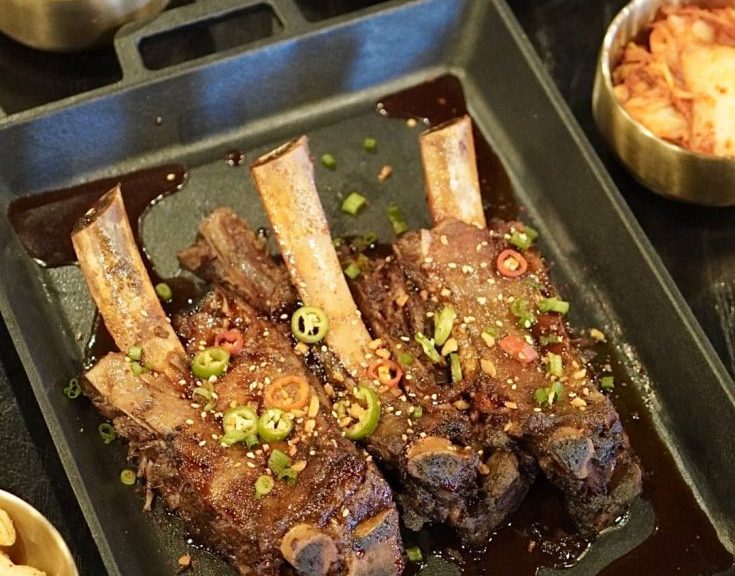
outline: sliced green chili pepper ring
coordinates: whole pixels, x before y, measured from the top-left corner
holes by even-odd
[[[258,430],[258,417],[255,411],[248,406],[237,406],[224,413],[222,423],[223,430],[225,434],[221,441],[227,444],[231,445],[238,442],[246,442],[248,438],[256,435]]]
[[[326,335],[329,329],[329,321],[324,311],[319,308],[310,306],[304,306],[295,311],[291,320],[291,326],[293,334],[299,340],[306,343],[315,343],[321,341]]]
[[[206,380],[213,376],[220,376],[228,370],[230,354],[223,347],[211,347],[197,353],[192,360],[191,367],[193,373],[198,379]]]
[[[293,419],[287,413],[280,409],[276,408],[270,408],[263,413],[258,421],[258,433],[262,439],[268,442],[284,440],[289,435],[293,428]]]
[[[380,420],[381,410],[381,405],[377,395],[374,390],[366,386],[361,385],[354,394],[355,398],[361,401],[365,404],[363,413],[359,420],[345,431],[345,436],[352,440],[360,440],[369,437],[376,429]]]

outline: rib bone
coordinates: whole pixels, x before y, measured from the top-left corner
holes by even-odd
[[[425,177],[425,187],[429,206],[435,225],[446,218],[455,218],[482,228],[486,226],[480,193],[471,121],[469,116],[463,116],[440,125],[421,134],[419,138]]]
[[[118,348],[124,352],[137,345],[144,350],[146,364],[156,371],[176,378],[184,365],[184,350],[168,321],[153,287],[137,247],[125,210],[119,185],[103,196],[97,204],[78,223],[72,235],[72,242],[91,294]]]
[[[292,280],[301,298],[305,303],[322,308],[329,319],[330,329],[326,338],[329,346],[351,373],[361,373],[370,338],[351,295],[335,252],[315,183],[312,163],[310,159],[307,138],[303,136],[258,159],[251,168],[258,189]]]

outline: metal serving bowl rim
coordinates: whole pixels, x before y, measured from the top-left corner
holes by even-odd
[[[73,569],[72,574],[78,576],[79,573],[70,550],[65,540],[51,521],[36,508],[32,505],[14,494],[0,488],[0,508],[4,509],[2,506],[3,502],[8,502],[25,510],[28,515],[48,532],[59,547],[59,551],[63,558]],[[11,521],[13,519],[11,514]]]
[[[615,107],[622,113],[624,118],[638,130],[644,138],[651,140],[672,154],[679,156],[689,156],[704,162],[719,164],[723,163],[735,166],[735,159],[693,151],[668,141],[658,136],[632,116],[622,104],[614,90],[611,68],[611,54],[613,45],[623,25],[627,22],[638,7],[644,5],[654,4],[660,7],[667,5],[698,4],[697,0],[630,0],[617,14],[608,27],[604,37],[600,54],[599,65],[605,88],[611,95]],[[638,34],[643,28],[636,31]]]

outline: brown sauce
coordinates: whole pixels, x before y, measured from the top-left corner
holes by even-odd
[[[645,471],[644,498],[655,511],[655,531],[638,546],[631,542],[632,549],[601,572],[605,576],[628,576],[632,574],[655,576],[715,574],[733,566],[733,558],[720,542],[713,526],[701,509],[656,430],[643,396],[635,385],[622,385],[626,380],[623,358],[610,347],[597,343],[595,367],[611,364],[617,385],[611,396]],[[466,575],[499,574],[506,576],[534,576],[540,566],[559,567],[572,566],[585,551],[596,546],[577,536],[566,512],[559,491],[540,479],[519,509],[485,547],[478,549],[465,548],[450,531],[440,528],[414,533],[404,532],[406,546],[420,545],[425,557],[439,557],[458,567]],[[76,220],[106,191],[120,182],[137,240],[138,224],[146,209],[159,198],[181,188],[187,171],[181,165],[171,165],[13,201],[9,210],[10,220],[30,255],[44,266],[59,266],[76,261],[68,236]],[[385,98],[378,107],[381,114],[391,117],[419,119],[428,124],[439,123],[467,111],[461,85],[456,78],[448,76]],[[491,217],[516,218],[519,211],[508,175],[499,159],[479,132],[475,130],[478,166],[486,210]],[[183,278],[166,279],[173,289],[174,301],[165,307],[170,312],[189,305],[199,294],[197,287]],[[87,350],[87,360],[92,361],[116,347],[99,319]],[[407,574],[417,573],[423,565],[409,564]],[[227,156],[228,163],[242,162],[243,155],[238,150],[236,161]],[[158,278],[152,269],[154,281]]]
[[[412,119],[430,126],[438,124],[469,113],[460,81],[456,77],[447,75],[412,88],[386,96],[376,106],[378,113],[385,117]],[[508,220],[517,218],[519,209],[508,174],[499,158],[477,127],[473,124],[473,134],[477,161],[479,182],[483,196],[483,206],[487,215]]]
[[[103,179],[64,189],[55,190],[19,198],[9,204],[8,217],[19,238],[32,258],[44,267],[57,267],[77,262],[71,241],[71,233],[75,224],[103,194],[120,184],[123,196],[136,239],[139,241],[139,223],[145,211],[163,197],[178,190],[183,186],[186,176],[186,169],[178,163],[137,171],[121,177]]]

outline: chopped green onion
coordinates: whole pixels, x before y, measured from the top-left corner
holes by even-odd
[[[331,170],[335,169],[337,165],[335,157],[331,153],[326,153],[321,156],[321,162],[324,167]]]
[[[538,307],[541,312],[556,312],[562,314],[566,314],[569,310],[570,306],[569,302],[564,301],[559,299],[555,297],[547,298],[539,300]]]
[[[563,369],[562,358],[560,355],[552,353],[548,353],[547,357],[548,359],[548,364],[547,366],[549,374],[558,378],[561,378],[563,375]]]
[[[140,361],[142,358],[143,349],[139,346],[133,346],[128,350],[127,357],[131,360],[136,361]]]
[[[416,342],[421,345],[424,352],[432,361],[437,363],[441,361],[441,357],[437,350],[436,350],[434,342],[425,336],[423,333],[419,332],[414,337]]]
[[[547,388],[537,388],[534,393],[534,399],[537,405],[542,405],[548,402],[548,396],[549,396]]]
[[[120,474],[120,479],[121,483],[127,486],[133,486],[136,482],[136,474],[134,470],[128,469],[123,469]]]
[[[489,326],[483,330],[483,332],[489,335],[494,338],[495,338],[499,335],[499,331],[497,327],[491,326]]]
[[[410,366],[412,365],[414,361],[414,357],[409,353],[405,352],[400,352],[398,355],[399,363],[404,366]]]
[[[456,316],[456,313],[452,307],[448,306],[444,306],[439,312],[434,314],[434,343],[438,346],[442,346],[450,336]]]
[[[393,203],[390,203],[387,209],[387,216],[393,228],[395,234],[399,236],[408,230],[408,226],[397,204]]]
[[[70,399],[76,399],[80,395],[82,390],[77,378],[73,378],[69,380],[66,386],[63,390],[65,396]]]
[[[98,431],[101,437],[105,444],[109,444],[116,440],[117,434],[113,426],[109,423],[101,423],[98,427]]]
[[[536,321],[536,317],[529,309],[529,302],[525,299],[521,298],[513,301],[510,307],[512,314],[518,318],[518,324],[524,328],[530,328]]]
[[[275,484],[272,477],[264,474],[264,475],[259,476],[255,483],[255,495],[257,499],[259,499],[269,494],[273,489]]]
[[[197,353],[194,357],[191,363],[191,368],[194,376],[202,380],[207,380],[213,376],[218,377],[225,373],[229,366],[230,353],[222,347],[210,347]]]
[[[531,247],[533,241],[527,233],[514,230],[513,231],[508,241],[508,242],[521,250],[526,250]]]
[[[409,561],[416,563],[422,562],[423,556],[421,550],[418,546],[414,546],[406,549],[406,554]]]
[[[298,476],[298,472],[292,468],[288,468],[284,469],[281,473],[277,474],[277,478],[282,481],[290,485],[294,485],[297,480]]]
[[[134,361],[130,363],[130,368],[134,376],[139,376],[149,371],[148,368],[143,366],[140,362]]]
[[[410,417],[415,420],[417,420],[421,418],[423,414],[423,410],[422,406],[418,405],[416,406],[415,406],[413,411],[410,413]]]
[[[603,376],[600,380],[600,387],[604,390],[612,390],[614,387],[614,377],[610,375],[606,375],[608,376]]]
[[[227,432],[220,438],[220,442],[225,445],[230,446],[245,441],[242,433],[233,429],[232,431]]]
[[[155,289],[156,293],[161,300],[165,302],[169,302],[172,300],[173,294],[171,289],[169,285],[164,282],[156,284]]]
[[[291,326],[292,332],[297,339],[308,344],[313,344],[322,340],[326,335],[329,329],[329,321],[324,311],[319,308],[311,306],[303,306],[294,312],[291,319]]]
[[[534,393],[534,400],[539,405],[548,404],[550,407],[555,401],[559,399],[563,393],[564,389],[563,385],[558,381],[554,381],[549,387],[536,389]]]
[[[272,452],[269,458],[268,465],[271,470],[279,480],[283,480],[288,483],[292,483],[296,481],[298,474],[296,471],[291,468],[291,459],[283,452],[275,448]]]
[[[363,147],[365,151],[370,152],[375,152],[377,147],[377,140],[374,138],[370,137],[366,137],[363,141]]]
[[[552,334],[548,335],[540,335],[539,341],[542,346],[546,346],[550,344],[555,344],[561,342],[560,337],[556,334]]]
[[[461,381],[463,377],[462,372],[461,365],[459,357],[457,353],[452,353],[449,355],[450,361],[451,375],[453,383],[456,383]]]
[[[549,404],[550,406],[556,400],[560,399],[564,389],[563,385],[559,381],[555,381],[549,388],[548,396]]]
[[[268,466],[274,474],[278,475],[279,474],[291,466],[291,458],[279,449],[274,449],[271,453],[268,462]]]
[[[251,449],[259,445],[259,441],[258,436],[254,434],[249,434],[245,439],[245,443],[248,449]]]
[[[192,400],[194,395],[202,397],[206,401],[202,409],[205,412],[209,412],[214,409],[216,403],[213,390],[211,389],[211,385],[207,382],[210,387],[204,386],[195,387],[192,392]]]
[[[342,247],[341,246],[343,242],[343,239],[339,237],[334,237],[332,241],[333,246],[336,248]]]
[[[350,279],[355,280],[362,273],[359,267],[354,261],[350,261],[348,265],[343,269],[345,275]]]
[[[366,233],[362,236],[362,240],[367,247],[371,246],[373,244],[377,241],[378,237],[376,233],[374,232],[367,232],[369,233]]]
[[[366,203],[366,198],[362,195],[356,192],[352,192],[345,198],[343,202],[341,207],[342,211],[353,216],[357,215],[357,214],[362,208]]]
[[[524,224],[523,227],[523,232],[533,241],[534,241],[538,238],[539,234],[537,230],[526,224]]]

